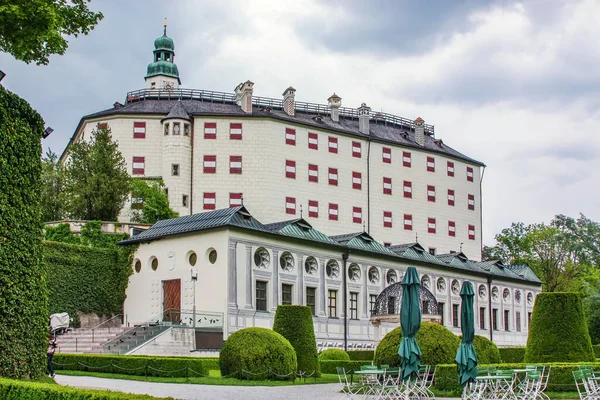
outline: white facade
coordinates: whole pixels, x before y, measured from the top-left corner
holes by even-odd
[[[271,328],[277,305],[284,303],[283,285],[291,285],[291,304],[311,305],[306,288],[315,288],[314,315],[315,334],[320,347],[339,347],[344,340],[343,323],[344,316],[342,288],[343,248],[250,231],[223,227],[218,229],[165,237],[159,240],[141,243],[134,257],[141,262],[141,270],[130,277],[124,309],[127,322],[132,325],[154,320],[164,311],[162,281],[181,278],[181,310],[192,310],[194,285],[190,273],[191,267],[199,270],[196,284],[196,309],[198,313],[222,313],[224,338],[238,329],[254,326]],[[443,303],[443,324],[459,336],[460,332],[459,306],[461,299],[457,290],[465,280],[471,281],[477,294],[474,299],[476,334],[490,338],[490,326],[494,342],[501,346],[513,346],[526,344],[530,316],[535,298],[541,290],[541,284],[523,279],[505,279],[481,273],[471,273],[448,266],[433,265],[365,251],[350,251],[347,268],[356,263],[360,268],[359,279],[347,278],[347,297],[355,296],[357,301],[354,306],[348,299],[348,341],[350,348],[372,348],[388,332],[399,324],[384,322],[377,326],[371,322],[371,301],[389,285],[386,279],[388,271],[395,270],[399,281],[408,266],[415,265],[424,285],[434,294],[438,303]],[[266,306],[262,312],[257,301],[257,282],[266,282]],[[326,265],[334,259],[340,268],[337,275],[327,276]],[[317,269],[311,275],[305,264],[309,256],[316,259]],[[255,255],[260,248],[268,253],[264,263],[256,264]],[[330,290],[336,291],[335,312],[330,309]],[[283,253],[294,261],[284,269],[281,262]],[[379,273],[379,280],[371,280],[368,271],[374,267]],[[490,325],[490,301],[497,319],[495,326]],[[190,266],[189,257],[192,252],[197,254],[196,266]],[[156,272],[150,267],[153,258],[160,260]],[[215,264],[211,263],[209,255],[214,249],[217,254]],[[488,287],[500,294],[498,298],[489,295]],[[502,297],[506,290],[509,296]]]

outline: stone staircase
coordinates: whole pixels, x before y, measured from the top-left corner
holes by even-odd
[[[70,330],[65,334],[57,336],[57,353],[104,353],[103,345],[126,332],[132,328],[120,327],[112,327],[110,328],[103,328],[87,329],[79,328]]]

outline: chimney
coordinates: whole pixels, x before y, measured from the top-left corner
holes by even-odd
[[[287,115],[294,116],[295,114],[295,92],[296,90],[292,87],[291,86],[285,90],[283,94],[283,110]]]
[[[421,146],[424,146],[424,139],[425,133],[424,126],[425,122],[422,118],[418,117],[414,122],[415,128],[415,142]]]
[[[254,83],[248,80],[241,85],[240,92],[240,105],[243,111],[248,114],[252,113],[252,103],[253,87]]]
[[[341,101],[342,99],[334,93],[334,94],[328,98],[328,102],[330,110],[330,115],[333,122],[339,122],[339,109],[341,105]]]
[[[361,107],[358,108],[359,120],[359,131],[364,134],[369,134],[370,132],[369,124],[370,114],[371,108],[367,107],[365,103],[361,103]]]

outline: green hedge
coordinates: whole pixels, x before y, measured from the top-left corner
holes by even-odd
[[[42,375],[45,369],[45,351],[48,341],[48,327],[47,292],[44,267],[40,262],[40,247],[42,232],[40,187],[41,183],[41,135],[44,129],[44,122],[40,115],[23,99],[0,86],[0,309],[0,376],[13,378],[30,377],[36,378]]]
[[[90,399],[99,400],[135,400],[156,399],[158,398],[150,396],[98,390],[78,389],[56,385],[40,383],[11,380],[0,378],[0,397],[4,400],[86,400]]]
[[[297,369],[299,373],[306,373],[310,375],[314,374],[319,375],[319,368],[316,341],[314,330],[313,317],[310,307],[295,305],[278,305],[274,320],[273,331],[280,334],[290,342],[296,353],[297,361],[298,365]]]
[[[101,316],[109,317],[121,313],[129,277],[132,272],[132,256],[135,246],[128,246],[117,249],[108,249],[48,241],[44,241],[42,246],[43,258],[47,271],[47,278],[49,294],[48,299],[50,313],[68,312],[74,319],[75,327],[79,324],[78,313],[88,314],[92,313]]]
[[[509,347],[505,348],[499,348],[500,356],[502,363],[520,363],[524,362],[525,350],[527,349],[524,347]]]
[[[552,367],[551,368],[547,392],[576,392],[572,371],[579,369],[579,365],[590,365],[595,369],[600,368],[600,363],[551,363],[543,365]],[[458,382],[456,367],[455,363],[446,365],[437,365],[435,381],[433,387],[438,390],[443,391],[450,392],[458,396],[462,390]],[[531,364],[519,363],[509,364],[493,364],[499,369],[522,369]],[[478,367],[483,367],[483,364]]]
[[[421,363],[430,365],[445,364],[453,362],[461,340],[448,329],[438,324],[426,322],[422,322],[421,327],[416,336],[417,342],[422,352]],[[402,336],[401,327],[397,327],[388,333],[381,341],[377,347],[374,359],[374,363],[378,365],[383,364],[387,364],[391,367],[400,367],[400,358],[398,354],[398,350]]]
[[[534,306],[524,360],[529,363],[536,362],[594,362],[595,358],[584,314],[581,296],[577,293],[565,293],[553,292],[551,293],[540,293],[537,297]]]
[[[266,328],[244,328],[233,333],[225,342],[220,352],[220,370],[222,376],[235,376],[241,378],[260,380],[270,378],[287,380],[294,379],[298,367],[296,353],[288,340],[278,333]]]
[[[599,344],[591,346],[593,347],[594,354],[596,359],[600,358],[600,344]]]
[[[352,361],[330,360],[319,360],[321,373],[326,374],[337,374],[336,367],[344,367],[347,373],[359,370],[362,365],[370,365],[373,363],[370,361]]]
[[[375,351],[373,350],[349,350],[347,351],[346,351],[350,358],[350,360],[357,361],[372,361],[374,358]]]
[[[479,335],[475,335],[473,344],[475,349],[479,365],[480,364],[497,364],[501,362],[501,359],[498,347],[491,341],[485,337]]]
[[[341,349],[333,348],[329,349],[327,349],[321,352],[318,357],[319,361],[333,360],[342,361],[350,361],[350,358],[347,352]]]
[[[141,376],[170,377],[180,377],[207,376],[209,370],[214,369],[216,363],[214,358],[207,359],[196,357],[166,357],[144,356],[106,355],[102,354],[76,354],[56,353],[53,358],[53,363],[55,370],[72,370],[121,374]]]

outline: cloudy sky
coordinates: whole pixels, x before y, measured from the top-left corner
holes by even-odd
[[[344,106],[357,107],[362,101],[376,109],[413,119],[419,116],[435,126],[436,136],[454,148],[487,164],[483,181],[484,243],[493,244],[493,235],[514,221],[547,222],[557,213],[577,216],[580,212],[600,221],[600,192],[596,176],[600,171],[600,45],[600,2],[567,0],[511,1],[403,1],[307,0],[285,1],[260,0],[216,1],[94,0],[91,8],[102,11],[106,17],[90,35],[72,40],[65,56],[53,56],[48,67],[25,65],[0,52],[0,68],[8,75],[1,84],[30,101],[55,131],[43,144],[60,154],[82,116],[110,107],[115,101],[123,102],[127,91],[143,88],[146,65],[152,60],[153,39],[162,34],[163,17],[169,17],[168,35],[175,40],[177,62],[184,87],[231,92],[240,81],[252,79],[257,96],[278,97],[287,86],[295,86],[297,100],[324,103],[333,90],[342,97]]]

